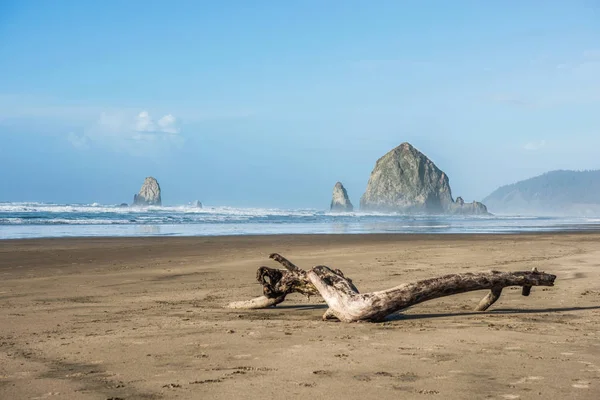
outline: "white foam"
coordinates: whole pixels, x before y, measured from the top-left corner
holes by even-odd
[[[600,218],[560,218],[554,217],[406,215],[391,213],[352,211],[348,213],[332,213],[323,210],[309,209],[243,208],[219,206],[206,206],[199,208],[187,205],[178,206],[124,207],[118,205],[86,204],[56,204],[24,202],[20,203],[0,203],[0,238],[66,236],[86,236],[203,235],[291,234],[344,233],[393,233],[400,232],[423,233],[429,232],[444,233],[492,233],[590,229],[600,222]]]

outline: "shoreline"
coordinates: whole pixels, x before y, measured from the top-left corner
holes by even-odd
[[[505,236],[548,235],[577,235],[596,234],[600,233],[600,225],[596,226],[589,228],[578,226],[572,229],[558,229],[536,230],[526,231],[522,230],[489,232],[392,232],[388,233],[376,232],[338,233],[294,233],[230,234],[184,235],[138,235],[124,236],[119,235],[61,236],[51,236],[24,238],[4,238],[0,237],[0,244],[4,241],[35,241],[58,240],[101,240],[105,239],[114,240],[131,240],[138,239],[142,240],[155,239],[191,239],[222,238],[225,240],[236,238],[262,238],[285,237],[327,237],[331,236],[342,237],[346,236],[351,237],[367,237],[371,236],[384,237],[388,236],[392,237],[397,236],[427,236],[443,238],[444,237],[463,237],[486,236],[494,237]]]

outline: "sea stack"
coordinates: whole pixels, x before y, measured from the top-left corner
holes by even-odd
[[[378,160],[372,172],[365,192],[361,198],[361,210],[372,211],[398,212],[409,214],[425,213],[430,214],[487,214],[487,210],[482,203],[466,203],[459,197],[455,203],[453,199],[448,176],[442,171],[426,156],[410,144],[405,142],[392,150]]]
[[[138,194],[134,195],[133,205],[140,206],[149,206],[151,205],[158,206],[162,205],[161,194],[161,190],[158,181],[153,177],[147,177],[144,182]]]
[[[449,212],[453,214],[472,215],[488,215],[489,213],[486,206],[480,202],[474,201],[470,203],[465,203],[462,197],[458,197],[455,202],[451,206]]]
[[[192,203],[193,208],[194,207],[197,208],[201,208],[203,207],[202,203],[198,200],[197,200]]]
[[[333,189],[332,200],[330,206],[330,211],[337,212],[349,212],[353,211],[353,206],[349,198],[346,190],[341,182],[337,182]]]

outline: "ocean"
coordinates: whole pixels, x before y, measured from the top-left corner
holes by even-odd
[[[216,207],[206,206],[201,209],[185,206],[172,206],[143,208],[121,207],[114,205],[86,204],[7,203],[0,203],[0,239],[67,237],[152,236],[207,236],[230,235],[313,234],[409,233],[499,233],[595,230],[600,229],[600,218],[527,216],[460,216],[410,215],[354,212],[337,214],[315,209],[275,209]]]

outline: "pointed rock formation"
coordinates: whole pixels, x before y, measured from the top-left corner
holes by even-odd
[[[369,180],[366,191],[361,199],[361,209],[376,211],[393,211],[411,213],[427,212],[436,213],[441,213],[453,202],[448,178],[431,160],[407,142],[400,145],[393,149],[378,160]]]
[[[459,197],[455,203],[453,199],[448,176],[442,171],[425,155],[408,143],[402,143],[401,145],[393,149],[378,160],[371,174],[366,191],[361,198],[361,209],[369,211],[386,211],[406,213],[461,214],[487,214],[487,210],[482,203],[466,203]]]
[[[152,177],[147,177],[144,182],[138,194],[134,195],[133,205],[142,206],[156,205],[160,206],[162,204],[161,195],[161,190],[157,180]]]
[[[330,210],[336,212],[349,212],[353,211],[353,206],[349,198],[346,190],[341,182],[337,182],[333,189],[332,200],[330,206]]]
[[[203,207],[202,203],[198,200],[197,200],[192,203],[193,208],[194,207],[197,208],[201,208]]]

